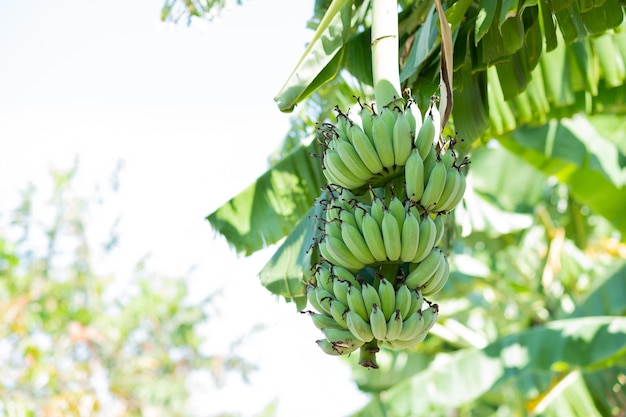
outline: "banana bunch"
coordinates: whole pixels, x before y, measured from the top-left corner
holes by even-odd
[[[353,118],[337,109],[337,124],[324,123],[318,129],[323,173],[329,182],[324,195],[317,203],[323,207],[317,218],[320,232],[315,236],[312,247],[317,249],[318,258],[307,286],[307,297],[312,310],[307,310],[316,326],[325,334],[317,343],[325,353],[342,356],[359,350],[359,364],[376,369],[375,353],[382,347],[390,349],[406,349],[418,346],[438,319],[439,307],[425,298],[439,293],[447,283],[451,267],[441,246],[445,231],[445,218],[462,200],[467,185],[461,168],[469,163],[467,159],[459,160],[454,150],[455,139],[442,140],[437,100],[433,99],[423,117],[418,107],[409,95],[394,100],[376,113],[373,105],[365,105],[358,101],[360,113]]]
[[[413,102],[399,99],[384,107],[377,113],[371,105],[361,105],[361,111],[354,120],[337,108],[337,125],[323,124],[317,131],[324,149],[322,161],[324,175],[330,183],[349,189],[357,189],[367,184],[376,183],[401,169],[406,164],[414,145],[414,134],[421,126],[421,115],[417,107]]]
[[[369,280],[338,266],[327,263],[320,263],[315,268],[314,281],[307,286],[307,295],[310,306],[314,309],[305,311],[312,319],[314,325],[323,332],[324,337],[316,342],[324,352],[331,355],[345,355],[360,350],[361,365],[376,368],[376,363],[372,355],[382,346],[391,349],[405,349],[413,347],[423,341],[431,327],[435,324],[438,314],[438,305],[429,303],[423,296],[419,289],[411,289],[400,280],[395,285],[382,275]]]

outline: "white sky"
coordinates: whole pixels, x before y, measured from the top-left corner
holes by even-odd
[[[68,169],[79,156],[78,186],[87,194],[110,177],[119,159],[125,164],[120,177],[121,189],[94,216],[91,232],[99,240],[105,239],[112,220],[121,212],[120,247],[114,260],[100,266],[123,277],[142,256],[150,254],[149,268],[163,275],[182,276],[195,267],[188,279],[193,292],[199,298],[219,289],[224,291],[217,304],[220,314],[207,327],[210,352],[227,352],[231,344],[260,323],[268,328],[245,340],[236,352],[259,366],[249,386],[232,377],[224,390],[203,392],[198,401],[206,416],[224,411],[255,415],[269,402],[279,399],[278,417],[342,416],[358,409],[367,401],[350,380],[348,369],[339,359],[322,354],[313,341],[321,336],[308,319],[264,289],[255,276],[274,249],[239,259],[221,238],[217,238],[203,218],[251,183],[266,169],[266,157],[279,146],[286,132],[288,116],[279,112],[273,100],[313,33],[304,28],[313,10],[313,0],[248,0],[211,24],[167,26],[158,22],[163,0],[52,1],[0,2],[0,213],[6,213],[18,203],[18,191],[33,181],[42,197],[48,196],[50,168]]]

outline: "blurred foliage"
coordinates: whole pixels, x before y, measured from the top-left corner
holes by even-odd
[[[214,293],[199,302],[189,303],[185,277],[167,277],[148,271],[145,260],[139,261],[131,278],[98,275],[93,268],[93,259],[111,257],[117,236],[114,231],[103,252],[94,249],[88,237],[92,222],[90,208],[93,203],[75,193],[72,181],[77,173],[75,168],[69,172],[53,172],[54,190],[47,207],[34,207],[35,188],[31,185],[22,193],[22,204],[10,214],[9,223],[0,228],[0,416],[192,416],[187,402],[190,392],[189,379],[192,372],[209,374],[219,386],[230,371],[246,375],[254,368],[235,355],[222,356],[207,353],[198,331],[200,325],[211,319]]]

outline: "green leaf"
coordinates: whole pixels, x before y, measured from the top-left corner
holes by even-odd
[[[312,247],[316,234],[318,221],[314,219],[322,217],[322,205],[312,205],[307,214],[298,223],[259,273],[260,281],[271,293],[284,297],[287,301],[295,300],[299,310],[303,309],[306,304],[305,284],[309,279],[314,257]]]
[[[455,408],[477,399],[489,391],[510,381],[533,373],[560,372],[577,369],[592,370],[621,359],[626,355],[626,317],[600,316],[555,321],[548,324],[504,337],[493,342],[481,349],[465,349],[449,355],[442,355],[441,359],[433,362],[427,368],[410,379],[400,383],[387,391],[379,404],[371,403],[353,417],[371,416],[378,415],[374,410],[383,408],[385,416],[396,417],[426,415],[434,410]]]
[[[499,140],[504,146],[542,171],[545,175],[552,176],[569,187],[570,191],[577,201],[589,207],[593,212],[604,217],[626,236],[626,218],[623,214],[626,206],[626,188],[623,181],[624,175],[619,163],[624,157],[616,146],[604,139],[583,119],[558,121],[554,121],[541,127],[521,127],[509,134],[501,136]]]
[[[212,213],[206,217],[214,230],[224,236],[230,245],[234,247],[238,253],[250,254],[268,245],[275,243],[291,232],[296,224],[308,210],[326,182],[323,176],[319,161],[309,155],[316,152],[316,145],[314,141],[308,147],[300,146],[257,179],[253,184]]]
[[[577,303],[574,311],[570,317],[579,317],[597,315],[622,315],[626,314],[626,287],[624,284],[626,281],[626,262],[620,262],[611,271],[601,278],[595,283],[594,287],[581,301]]]
[[[474,34],[474,40],[476,46],[488,31],[491,26],[498,7],[498,2],[495,0],[481,0],[478,14],[476,18]]]
[[[329,74],[336,74],[340,67],[337,61],[332,59],[342,50],[350,35],[351,17],[351,2],[347,0],[336,0],[331,3],[311,40],[293,71],[275,98],[276,103],[281,111],[291,112],[296,104],[329,80]],[[319,77],[324,70],[326,76]],[[332,61],[333,65],[329,66]]]

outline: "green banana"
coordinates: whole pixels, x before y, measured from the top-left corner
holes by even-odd
[[[396,166],[404,166],[413,146],[413,139],[409,122],[406,112],[400,112],[396,118],[395,125],[394,123],[392,138],[393,142],[394,162]]]
[[[363,345],[364,342],[356,338],[349,329],[342,329],[326,328],[322,330],[322,331],[331,344],[336,347],[339,347],[348,349],[357,348]]]
[[[307,285],[306,290],[307,299],[309,303],[316,311],[321,313],[325,313],[324,309],[317,300],[316,287],[312,285]]]
[[[397,261],[400,259],[401,249],[401,232],[398,226],[397,220],[390,210],[385,210],[383,218],[381,230],[387,258],[391,261]]]
[[[417,149],[414,148],[408,158],[405,165],[405,180],[406,194],[409,199],[414,202],[418,202],[421,198],[423,194],[425,181],[424,174],[424,162]]]
[[[352,333],[356,338],[363,342],[368,342],[374,339],[370,324],[358,314],[351,310],[346,311],[346,321],[347,327]]]
[[[342,303],[347,305],[348,301],[348,293],[350,286],[349,282],[338,279],[333,279],[332,292],[336,300],[340,301]]]
[[[334,346],[331,342],[326,339],[318,339],[320,340],[316,340],[317,345],[321,348],[323,352],[329,355],[335,356],[339,356],[343,355],[346,350],[346,349],[339,347]]]
[[[436,131],[435,124],[431,115],[428,111],[425,117],[423,123],[418,131],[414,141],[416,147],[423,161],[425,159],[433,145],[435,139]]]
[[[442,214],[438,214],[434,217],[433,221],[435,225],[435,230],[436,230],[434,243],[432,244],[435,246],[439,246],[443,238],[443,237],[445,230],[445,222],[444,217]]]
[[[408,118],[411,131],[413,134],[415,136],[421,127],[422,123],[422,115],[418,105],[412,98],[408,103],[407,107],[405,109],[405,113],[407,113],[407,118]]]
[[[409,332],[405,334],[404,329],[398,339],[401,340],[413,340],[418,338],[422,335],[426,334],[432,328],[436,322],[438,317],[438,304],[433,304],[424,310],[414,313],[420,316],[418,325],[409,333]],[[402,325],[406,325],[406,322]]]
[[[362,225],[362,235],[372,255],[377,262],[381,262],[386,261],[387,257],[382,232],[378,223],[369,213],[366,213],[363,218]]]
[[[388,129],[387,125],[381,114],[373,116],[372,127],[372,135],[373,143],[383,167],[388,168],[393,167],[394,163],[393,141],[391,133]]]
[[[430,296],[435,294],[439,292],[445,285],[449,277],[450,267],[446,256],[442,254],[442,260],[437,270],[431,279],[421,288],[422,294],[426,296]]]
[[[374,174],[364,163],[364,162],[358,154],[353,145],[354,144],[341,140],[337,143],[335,148],[340,158],[344,164],[356,177],[364,182],[369,181]]]
[[[412,289],[410,294],[411,298],[411,305],[409,309],[408,314],[409,316],[414,313],[421,310],[424,302],[424,298],[422,293],[420,289],[419,288],[414,290],[413,291]]]
[[[403,320],[407,320],[406,319],[411,308],[411,291],[406,285],[402,284],[396,289],[395,300],[395,308],[400,310]]]
[[[436,226],[432,218],[426,213],[421,219],[420,223],[419,238],[418,249],[416,254],[411,263],[418,263],[422,262],[425,258],[431,251],[434,246],[436,237]]]
[[[378,292],[380,300],[380,306],[383,311],[387,320],[391,319],[391,316],[396,309],[396,294],[393,285],[385,277],[381,277],[378,287]]]
[[[360,127],[356,126],[351,129],[353,129],[352,144],[356,152],[368,170],[375,174],[382,172],[384,168],[372,141]]]
[[[365,305],[363,300],[362,293],[357,287],[351,286],[348,292],[348,306],[350,310],[358,314],[365,320],[369,320],[369,316]]]
[[[410,315],[403,318],[403,324],[402,329],[400,333],[396,338],[398,340],[410,340],[413,336],[418,334],[421,327],[420,325],[423,321],[421,312],[415,312]]]
[[[361,291],[367,314],[370,315],[374,305],[381,305],[381,302],[379,294],[377,290],[374,286],[364,282]]]
[[[342,223],[341,226],[342,237],[345,244],[350,251],[358,261],[365,265],[377,263],[365,240],[359,229],[354,225],[347,223]]]
[[[357,177],[349,170],[341,159],[336,150],[330,149],[325,152],[323,159],[324,173],[329,181],[334,184],[349,189],[355,189],[361,187],[365,182]]]
[[[385,207],[383,199],[373,195],[370,209],[370,213],[372,217],[376,220],[380,227],[382,224],[383,214],[384,216]]]
[[[420,200],[420,203],[426,211],[432,210],[436,210],[436,206],[443,192],[446,181],[447,170],[442,162],[438,160],[434,165],[429,176],[428,181],[425,186],[423,194]]]
[[[326,328],[332,328],[341,329],[343,328],[335,319],[328,315],[311,311],[307,311],[312,319],[313,323],[318,329],[322,330]]]
[[[409,272],[405,279],[405,284],[411,289],[419,288],[429,281],[435,273],[441,262],[442,262],[443,256],[442,252],[437,248],[433,248],[423,261],[417,264],[413,270]]]
[[[349,309],[347,305],[339,300],[335,299],[336,300],[331,301],[330,310],[330,314],[335,321],[343,328],[348,328],[346,320],[346,313]]]
[[[330,269],[327,264],[320,264],[316,266],[315,274],[316,284],[321,287],[328,291],[332,292],[333,284],[333,280]]]
[[[420,226],[418,217],[415,215],[413,210],[407,210],[406,213],[401,233],[401,249],[400,260],[403,262],[411,262],[416,256],[419,246],[419,236]]]
[[[336,220],[332,220],[330,221],[326,220],[324,226],[324,234],[333,236],[337,238],[342,239],[340,222]]]
[[[464,195],[466,188],[466,178],[457,168],[453,167],[446,175],[452,175],[454,179],[458,184],[454,191],[450,194],[449,198],[445,199],[445,187],[440,200],[441,202],[437,210],[444,212],[448,212],[454,209],[462,199]],[[446,184],[448,181],[446,179]]]
[[[372,106],[367,104],[364,104],[359,101],[359,104],[361,108],[359,115],[361,122],[361,126],[364,132],[368,137],[372,137],[372,131],[371,131],[374,113]]]
[[[398,308],[387,321],[387,327],[386,340],[396,340],[401,333],[403,325],[403,321],[401,313]]]
[[[357,287],[360,291],[361,287],[361,284],[357,278],[352,272],[345,268],[341,266],[337,265],[332,265],[332,273],[334,276],[334,278],[343,281],[349,282],[351,286]]]
[[[331,315],[331,302],[336,299],[331,292],[327,291],[320,287],[315,287],[315,293],[317,300],[318,305],[321,307],[320,313],[325,313],[323,314]]]
[[[326,258],[329,261],[333,264],[342,266],[351,271],[357,271],[363,268],[365,264],[357,259],[343,241],[332,236],[326,236],[320,244],[320,251],[324,257],[327,257],[322,251],[322,244],[325,244],[327,252],[330,258]]]
[[[392,195],[389,202],[388,209],[393,215],[395,217],[398,224],[398,228],[401,232],[403,226],[404,220],[406,216],[406,211],[403,203],[396,195]]]
[[[369,317],[370,326],[371,326],[372,333],[375,339],[380,340],[385,339],[387,332],[387,322],[385,318],[384,314],[377,304],[373,304],[373,307]]]

